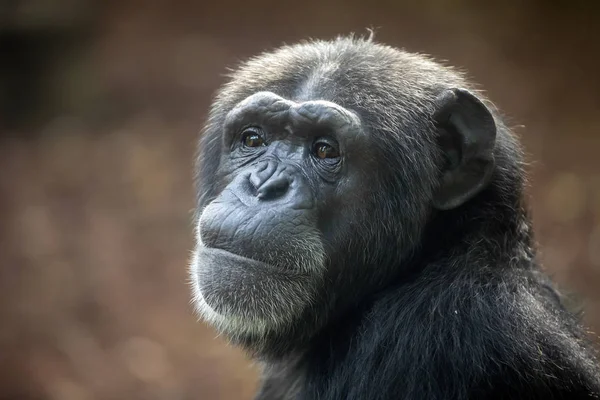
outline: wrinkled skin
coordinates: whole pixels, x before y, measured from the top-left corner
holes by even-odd
[[[322,101],[292,102],[269,92],[260,92],[247,97],[228,113],[224,125],[223,190],[202,212],[198,226],[199,240],[203,244],[197,255],[199,262],[208,269],[201,271],[199,283],[204,301],[215,311],[241,318],[248,329],[258,329],[261,334],[292,322],[303,309],[315,301],[320,284],[326,275],[326,246],[331,243],[333,234],[325,222],[331,217],[323,211],[343,207],[348,200],[344,193],[360,193],[363,189],[357,179],[347,179],[348,167],[342,157],[320,158],[315,154],[315,148],[329,140],[333,143],[336,139],[319,136],[324,132],[334,132],[344,138],[343,144],[335,143],[336,147],[343,147],[345,153],[360,150],[361,139],[365,140],[358,117],[353,113],[333,103]],[[231,270],[236,270],[223,285],[223,275],[212,268],[222,269],[222,262],[231,263]],[[254,146],[245,145],[240,138],[240,132],[260,138],[261,144]],[[236,292],[234,300],[229,294],[234,287]]]
[[[600,392],[600,375],[594,353],[576,319],[564,309],[554,288],[537,264],[530,221],[523,198],[524,176],[518,142],[482,96],[475,93],[458,73],[425,58],[363,40],[348,39],[295,45],[262,55],[242,65],[217,95],[200,141],[198,163],[197,245],[190,265],[194,300],[200,315],[226,337],[264,363],[264,380],[258,399],[368,399],[580,398],[597,398]]]

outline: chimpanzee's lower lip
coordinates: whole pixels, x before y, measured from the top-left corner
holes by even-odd
[[[236,258],[241,260],[239,261],[249,262],[267,267],[275,268],[275,267],[261,261],[238,254],[221,248],[215,247],[211,247],[204,245],[198,249],[200,252],[213,253],[211,254],[221,255],[230,258]]]
[[[198,256],[203,253],[211,257],[222,257],[231,261],[235,261],[241,263],[251,265],[258,268],[269,270],[279,275],[285,275],[291,277],[298,277],[307,276],[309,275],[295,271],[291,271],[287,269],[247,257],[220,248],[203,245],[198,250]]]

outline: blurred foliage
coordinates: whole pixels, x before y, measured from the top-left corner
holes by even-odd
[[[596,2],[576,1],[485,2],[428,0],[423,2],[337,0],[325,3],[260,1],[197,2],[157,0],[3,0],[0,7],[0,250],[0,399],[251,399],[257,371],[239,351],[229,347],[193,315],[187,281],[187,263],[192,244],[192,171],[195,140],[214,91],[223,80],[224,69],[257,52],[308,37],[323,37],[375,28],[378,40],[423,52],[462,67],[484,87],[522,137],[530,156],[531,198],[542,257],[549,272],[582,301],[586,323],[600,332],[600,121],[599,109],[600,31]]]

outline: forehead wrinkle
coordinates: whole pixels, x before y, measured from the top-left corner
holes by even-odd
[[[339,133],[351,133],[355,136],[360,136],[362,133],[360,117],[354,112],[345,108],[342,106],[333,102],[325,100],[312,100],[304,102],[297,103],[291,108],[289,117],[292,125],[295,130],[301,129],[303,125],[310,125],[319,128],[331,129]]]
[[[263,91],[252,94],[240,101],[227,113],[224,124],[227,127],[236,125],[251,119],[257,122],[270,122],[280,120],[283,124],[287,119],[287,114],[294,103],[270,92]]]

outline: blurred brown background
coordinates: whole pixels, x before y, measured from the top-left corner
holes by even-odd
[[[225,68],[257,52],[308,37],[326,38],[376,27],[378,40],[432,55],[466,69],[506,114],[521,136],[531,159],[531,196],[538,235],[547,269],[567,288],[584,300],[585,321],[600,333],[600,31],[597,1],[504,1],[500,2],[424,0],[417,4],[389,0],[317,2],[245,1],[91,0],[0,0],[0,319],[0,399],[250,399],[255,387],[256,370],[239,351],[228,347],[193,316],[187,281],[187,262],[192,245],[190,212],[193,205],[191,170],[196,135],[203,122],[211,96],[221,82]]]

